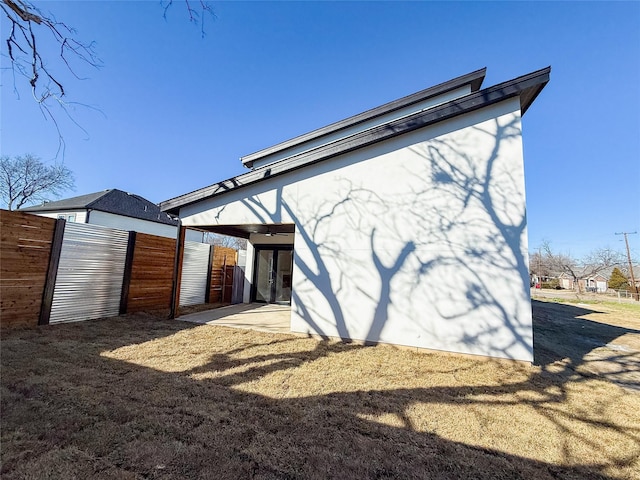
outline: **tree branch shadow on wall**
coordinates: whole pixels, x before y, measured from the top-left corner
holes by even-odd
[[[240,200],[261,224],[294,222],[296,229],[295,267],[309,280],[307,285],[297,285],[293,292],[293,304],[296,314],[308,324],[311,331],[326,339],[330,336],[323,325],[333,321],[338,335],[346,341],[355,338],[371,343],[386,342],[385,329],[391,311],[437,338],[439,331],[421,326],[427,313],[412,309],[413,298],[426,298],[438,316],[448,323],[459,322],[458,335],[452,343],[472,349],[478,343],[490,345],[490,353],[509,356],[511,351],[531,351],[533,339],[527,311],[522,310],[530,298],[525,229],[524,188],[518,173],[511,172],[508,144],[521,141],[520,118],[515,116],[498,118],[466,129],[467,133],[453,137],[446,135],[416,144],[405,145],[410,154],[420,159],[421,168],[409,170],[402,162],[393,168],[405,170],[406,178],[413,178],[402,193],[390,195],[383,189],[376,190],[353,178],[339,177],[340,189],[322,196],[301,192],[294,207],[285,199],[282,185],[275,190],[275,203],[267,205],[256,195]],[[356,257],[344,247],[343,232],[334,232],[330,224],[336,217],[368,247],[369,258]],[[353,325],[347,322],[345,308],[349,308],[354,293],[365,299],[369,306],[358,322],[367,325],[364,335],[353,337]],[[307,290],[319,292],[329,308],[331,318],[324,318],[321,305],[308,302]],[[485,156],[470,155],[476,142],[484,142]],[[498,340],[500,329],[510,331],[509,343]],[[413,225],[410,236],[403,232],[403,224]],[[496,280],[510,294],[503,294],[495,286]],[[300,248],[310,252],[304,258],[299,254]],[[475,316],[472,322],[464,322],[469,315]],[[517,156],[515,168],[522,169]]]
[[[264,223],[276,223],[287,217],[296,224],[296,240],[312,257],[305,259],[295,254],[295,265],[311,283],[310,287],[320,292],[330,308],[339,336],[345,339],[354,338],[345,317],[343,304],[352,292],[357,292],[369,302],[370,319],[361,319],[369,325],[363,339],[371,343],[387,340],[383,334],[391,307],[401,312],[411,322],[420,324],[420,312],[411,311],[411,296],[430,299],[439,316],[449,321],[464,323],[464,317],[481,311],[484,323],[466,331],[459,326],[459,337],[452,342],[472,348],[479,343],[491,345],[492,353],[510,356],[511,351],[531,350],[531,330],[526,317],[509,298],[498,298],[494,289],[487,288],[488,278],[480,272],[490,265],[493,276],[517,272],[518,290],[520,303],[528,301],[529,283],[523,232],[526,226],[523,195],[512,198],[513,191],[501,191],[493,185],[518,185],[517,179],[510,178],[501,155],[501,144],[520,137],[518,118],[508,122],[495,120],[491,131],[473,127],[473,134],[484,136],[493,143],[488,159],[480,159],[467,155],[464,146],[451,139],[433,139],[423,144],[409,146],[410,153],[422,159],[423,170],[406,172],[415,179],[403,194],[386,195],[352,179],[342,178],[340,192],[329,192],[319,201],[311,195],[301,194],[295,209],[283,200],[281,187],[276,194],[276,208],[270,210],[254,196],[241,201]],[[351,251],[345,250],[339,234],[328,227],[328,220],[339,216],[370,250],[370,259],[354,258]],[[301,291],[294,291],[295,312],[308,323],[314,332],[327,337],[316,318],[319,314],[317,306],[306,304]],[[494,344],[498,323],[507,327],[513,339],[510,344]],[[413,225],[410,236],[403,232],[402,223]],[[375,281],[367,277],[370,265],[376,273]],[[306,209],[304,218],[296,212],[303,203]],[[481,208],[481,218],[469,213]],[[461,238],[469,232],[476,239]],[[425,334],[437,336],[439,332],[432,330]],[[498,174],[502,177],[500,183],[493,181]],[[439,252],[428,251],[436,245]],[[452,273],[454,278],[444,279]]]

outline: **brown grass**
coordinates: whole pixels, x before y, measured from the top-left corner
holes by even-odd
[[[164,478],[510,478],[537,479],[640,478],[640,393],[638,389],[640,311],[599,307],[600,314],[585,307],[536,302],[536,367],[514,362],[432,353],[419,353],[387,346],[371,347],[157,319],[147,314],[3,333],[1,348],[2,373],[2,478]]]

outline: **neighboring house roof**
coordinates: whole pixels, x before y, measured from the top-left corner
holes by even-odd
[[[199,201],[219,195],[310,165],[446,120],[456,117],[511,98],[519,97],[523,115],[549,80],[550,66],[509,81],[478,91],[472,91],[479,86],[478,80],[485,75],[483,69],[450,81],[459,86],[471,83],[472,93],[418,112],[369,128],[328,143],[257,168],[249,172],[215,184],[160,203],[160,210],[176,214],[180,208]],[[287,149],[292,146],[326,134],[325,129],[333,131],[345,128],[341,121],[329,126],[248,156],[242,160],[246,164],[273,153],[272,149]],[[418,93],[421,99],[442,94],[436,86]],[[394,101],[370,111],[375,116],[386,109],[394,108]],[[357,115],[344,121],[349,125],[364,121]],[[404,99],[414,98],[410,96],[398,101],[402,103]]]
[[[577,267],[574,271],[578,279],[582,280],[587,279],[595,279],[600,278],[604,280],[608,281],[614,268],[620,268],[624,273],[625,269],[623,265],[613,266],[607,267],[594,273],[593,272],[597,267],[590,265],[581,267]],[[573,278],[573,276],[567,272],[563,272],[558,275],[558,278]],[[635,267],[634,270],[635,273]]]
[[[110,189],[102,191],[74,197],[57,201],[47,202],[41,205],[23,208],[19,211],[33,213],[78,210],[95,210],[164,224],[177,226],[178,222],[160,210],[159,206],[140,196],[115,189]]]

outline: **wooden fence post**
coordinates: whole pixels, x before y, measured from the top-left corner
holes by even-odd
[[[57,219],[55,223],[47,272],[43,294],[38,325],[48,325],[49,323],[55,286],[58,270],[63,240],[66,221],[63,219]]]
[[[127,313],[128,303],[128,298],[132,272],[136,238],[136,231],[129,231],[129,234],[125,262],[120,302],[119,314],[122,315]]]
[[[214,252],[215,246],[210,244],[210,249],[208,262],[208,266],[206,284],[205,299],[205,303],[210,303],[210,298],[212,278],[212,270],[214,258]]]
[[[172,286],[171,309],[169,319],[175,319],[179,314],[180,289],[181,283],[182,269],[185,237],[185,230],[180,221],[179,225],[176,246],[173,281]]]

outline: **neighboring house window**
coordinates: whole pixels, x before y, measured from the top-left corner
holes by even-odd
[[[59,214],[57,218],[66,220],[69,222],[75,222],[76,220],[76,215],[74,214],[67,215],[63,214]]]

